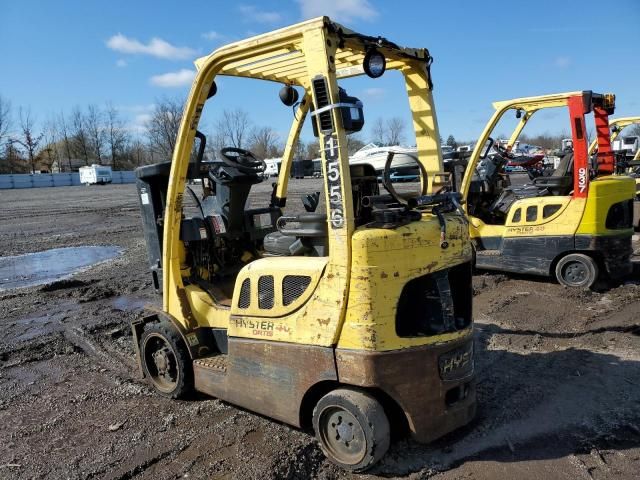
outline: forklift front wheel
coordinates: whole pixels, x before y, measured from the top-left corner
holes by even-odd
[[[389,447],[390,441],[390,428],[388,419],[381,404],[372,396],[360,390],[345,388],[341,388],[332,391],[320,399],[313,412],[313,426],[323,453],[333,462],[345,469],[361,472],[371,467],[384,456]]]
[[[598,266],[594,259],[587,255],[576,253],[567,255],[560,259],[557,264],[555,271],[558,282],[563,285],[568,287],[589,288],[594,284],[598,277]]]
[[[193,391],[193,373],[189,354],[182,338],[172,325],[164,321],[157,323],[151,323],[146,325],[140,341],[140,355],[144,371],[153,386],[161,395],[171,398],[181,398]]]

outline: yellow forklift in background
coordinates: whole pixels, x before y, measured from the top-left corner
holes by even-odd
[[[635,139],[635,152],[631,150],[631,156],[622,148],[617,159],[617,168],[620,173],[626,173],[636,180],[636,194],[634,204],[633,225],[635,230],[640,231],[640,149],[637,144],[639,140]],[[640,125],[640,115],[633,117],[623,117],[614,119],[610,119],[611,143],[615,142],[622,130],[631,125]],[[589,148],[589,154],[590,158],[597,153],[598,145],[595,138]]]
[[[471,421],[475,412],[472,323],[471,248],[466,220],[457,193],[433,194],[434,179],[443,167],[430,73],[431,57],[426,49],[403,48],[383,38],[357,34],[324,16],[223,47],[196,61],[197,72],[184,112],[172,161],[138,168],[137,182],[153,280],[163,297],[162,310],[152,312],[131,324],[140,370],[160,394],[176,399],[196,390],[298,427],[312,426],[325,456],[348,470],[368,469],[387,452],[391,429],[405,427],[417,441],[429,442]],[[204,159],[206,137],[196,129],[204,108],[215,108],[218,75],[275,82],[283,104],[296,109],[278,177],[267,205],[246,207],[251,188],[262,181],[265,163],[247,150],[223,148],[217,161]],[[412,196],[401,195],[387,182],[389,193],[381,194],[375,171],[367,165],[349,166],[346,137],[364,126],[364,105],[339,86],[342,79],[364,74],[376,79],[388,69],[400,71],[405,82],[418,147],[417,166],[421,174],[420,192]],[[283,214],[295,146],[306,118],[310,119],[322,153],[323,196],[305,196],[305,214]],[[184,187],[187,180],[202,179],[203,195]],[[197,203],[197,215],[184,208],[185,192]],[[388,179],[392,159],[388,159],[384,177]],[[324,200],[326,214],[314,210]]]
[[[573,287],[592,287],[602,270],[612,279],[631,273],[632,212],[635,188],[633,179],[625,175],[614,175],[614,158],[610,143],[608,115],[614,112],[616,98],[610,94],[597,94],[590,91],[581,91],[503,101],[494,103],[495,112],[482,133],[469,160],[460,190],[470,219],[470,233],[475,249],[475,264],[477,268],[548,276],[553,274],[562,285]],[[513,186],[504,169],[512,158],[512,148],[530,118],[541,109],[567,107],[572,135],[573,148],[565,154],[550,175],[537,177],[529,184]],[[491,136],[499,120],[509,112],[520,119],[506,146],[498,145]],[[585,115],[593,112],[598,150],[596,163],[590,166]]]

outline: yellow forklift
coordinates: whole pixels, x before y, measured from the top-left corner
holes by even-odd
[[[636,146],[636,150],[629,155],[623,149],[619,154],[617,165],[618,173],[626,173],[636,180],[636,194],[634,204],[633,225],[635,230],[640,231],[640,149]],[[640,116],[622,117],[610,120],[611,142],[612,144],[626,127],[633,125],[640,125]],[[590,158],[597,153],[598,145],[595,138],[589,148],[589,154]]]
[[[587,288],[593,286],[602,271],[614,279],[631,273],[633,199],[635,194],[634,180],[625,175],[614,175],[615,163],[610,141],[608,116],[615,109],[615,97],[610,94],[598,94],[587,90],[516,99],[494,103],[495,111],[476,144],[467,166],[460,190],[470,219],[470,233],[475,249],[475,264],[477,268],[535,275],[554,276],[563,286]],[[548,175],[540,176],[523,185],[512,185],[505,168],[513,158],[512,148],[530,118],[541,109],[565,107],[568,111],[573,147],[565,152],[556,168]],[[500,119],[507,114],[514,114],[520,120],[505,146],[490,137]],[[593,112],[598,152],[594,163],[589,161],[585,116]]]
[[[197,71],[184,111],[172,161],[138,168],[137,183],[152,275],[157,289],[162,295],[162,307],[131,323],[140,371],[159,393],[175,399],[196,390],[297,427],[312,427],[327,458],[347,469],[361,472],[376,463],[388,449],[392,429],[406,430],[419,442],[429,442],[471,421],[475,412],[472,324],[471,245],[459,193],[433,193],[434,180],[443,167],[430,73],[431,57],[427,49],[403,48],[383,38],[357,34],[324,16],[223,47],[196,61]],[[218,76],[242,77],[273,82],[284,105],[295,109],[278,179],[265,206],[246,208],[251,188],[262,181],[265,162],[245,149],[222,148],[219,161],[204,158],[206,137],[196,129],[204,108],[215,108]],[[404,78],[418,149],[416,163],[421,175],[420,191],[412,195],[398,193],[389,182],[392,154],[383,174],[388,193],[381,193],[375,171],[367,165],[349,166],[346,137],[364,126],[364,105],[339,85],[343,79],[364,74],[375,79],[388,70],[398,70]],[[322,150],[323,193],[303,196],[306,213],[288,216],[284,210],[295,147],[305,119],[309,118]],[[197,204],[197,214],[190,214],[185,205],[185,193]],[[192,180],[202,181],[202,196],[184,184]],[[326,207],[323,213],[315,212],[322,200]]]

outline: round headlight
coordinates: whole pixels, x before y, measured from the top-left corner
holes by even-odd
[[[373,78],[377,78],[381,76],[385,72],[386,66],[386,61],[384,56],[378,51],[374,49],[370,49],[366,54],[364,58],[363,67],[365,72],[369,77]]]

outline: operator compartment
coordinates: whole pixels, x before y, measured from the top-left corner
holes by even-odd
[[[282,213],[279,207],[246,208],[251,187],[263,181],[264,162],[245,150],[228,147],[221,150],[222,161],[202,161],[206,140],[198,131],[200,142],[197,159],[190,163],[186,179],[187,183],[183,200],[179,239],[183,245],[182,274],[186,284],[196,285],[208,292],[217,303],[226,307],[230,306],[237,274],[246,264],[259,257],[266,236],[276,231],[276,223]],[[150,262],[155,288],[160,291],[162,241],[167,189],[172,162],[164,162],[137,168],[136,173]]]

